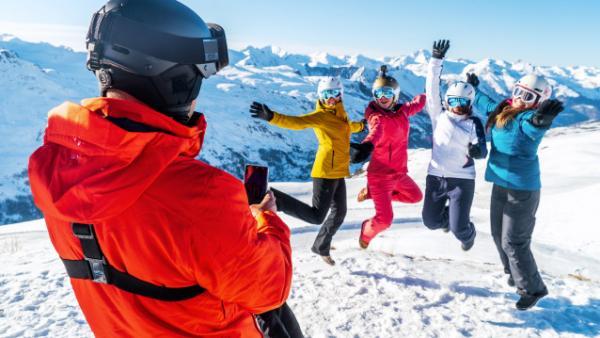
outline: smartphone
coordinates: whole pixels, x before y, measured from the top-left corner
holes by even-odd
[[[264,166],[252,165],[246,165],[245,169],[244,182],[245,188],[247,195],[249,204],[256,204],[261,202],[267,192],[268,180],[268,167]]]

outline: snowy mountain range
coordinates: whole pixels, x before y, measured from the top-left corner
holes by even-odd
[[[421,50],[407,56],[372,59],[361,55],[340,57],[325,53],[312,55],[292,54],[275,47],[256,48],[250,47],[240,51],[230,50],[230,65],[216,76],[204,82],[197,109],[205,113],[209,126],[201,158],[240,177],[245,163],[269,164],[273,181],[295,181],[308,179],[317,141],[311,131],[288,131],[275,128],[249,117],[248,108],[252,100],[267,103],[272,110],[295,115],[309,112],[315,107],[317,81],[324,76],[335,75],[342,77],[345,87],[345,106],[351,118],[357,120],[362,119],[364,108],[371,97],[370,88],[380,65],[386,63],[401,85],[404,100],[423,92],[430,51]],[[26,171],[28,155],[41,144],[48,110],[66,100],[78,102],[83,98],[97,96],[97,85],[93,76],[85,67],[85,53],[43,43],[28,43],[12,36],[0,34],[0,203],[0,225],[40,217],[30,198]],[[464,59],[450,59],[445,63],[443,81],[463,79],[467,72],[477,72],[482,82],[481,89],[497,99],[508,96],[512,86],[522,75],[534,70],[547,77],[555,89],[555,95],[566,102],[567,110],[557,118],[555,125],[562,126],[590,120],[597,120],[600,116],[600,69],[591,67],[537,67],[525,62],[512,63],[500,60],[486,59],[477,62]],[[431,130],[429,118],[424,112],[411,119],[410,147],[429,147]],[[354,135],[358,141],[363,135]]]

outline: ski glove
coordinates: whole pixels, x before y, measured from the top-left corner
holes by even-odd
[[[258,118],[267,121],[273,120],[274,112],[268,108],[268,106],[264,104],[256,102],[253,102],[249,110],[253,118]]]
[[[361,163],[367,160],[374,148],[373,144],[369,142],[363,143],[350,143],[350,155],[352,163]]]
[[[432,57],[438,59],[443,59],[448,50],[450,46],[450,41],[448,40],[439,40],[436,42],[434,42],[432,52]]]
[[[554,119],[560,112],[564,110],[563,102],[555,99],[551,99],[545,101],[541,103],[537,110],[534,114],[531,119],[531,123],[536,127],[541,128],[549,128],[552,123]]]
[[[480,148],[479,144],[475,144],[469,143],[468,150],[469,157],[473,159],[479,159],[483,158],[482,153],[481,146]]]
[[[361,122],[363,125],[363,130],[362,128],[363,132],[365,130],[367,130],[368,126],[368,121],[366,119],[362,119]]]
[[[477,88],[480,82],[476,74],[472,73],[467,73],[467,83],[471,84],[474,88]]]

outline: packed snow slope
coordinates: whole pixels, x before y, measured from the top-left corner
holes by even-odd
[[[544,140],[540,150],[543,179],[542,197],[534,239],[533,251],[550,294],[530,311],[521,312],[513,308],[518,296],[507,284],[489,230],[488,210],[491,185],[482,179],[485,161],[477,161],[478,176],[472,218],[478,230],[475,246],[468,252],[463,252],[458,241],[450,234],[426,229],[421,223],[420,204],[411,205],[395,204],[395,221],[391,228],[373,241],[368,250],[359,250],[357,241],[361,222],[374,214],[372,202],[356,203],[355,198],[366,178],[359,176],[347,180],[349,212],[346,221],[334,239],[332,255],[337,262],[335,267],[328,266],[308,250],[319,228],[282,215],[292,229],[294,268],[293,288],[289,301],[308,337],[600,337],[600,229],[598,221],[598,193],[600,189],[600,121],[575,127],[554,129]],[[76,303],[63,267],[52,247],[42,220],[0,227],[0,337],[90,337],[91,333]],[[423,189],[430,150],[410,150],[409,173]],[[308,202],[311,197],[311,183],[274,183],[276,187]]]
[[[370,88],[380,65],[386,63],[401,85],[404,100],[424,91],[429,51],[421,50],[407,56],[385,58],[377,60],[359,55],[339,57],[324,53],[311,55],[291,54],[274,47],[257,48],[249,47],[241,51],[230,50],[230,65],[216,76],[204,81],[197,109],[205,112],[209,126],[201,158],[240,177],[245,163],[269,164],[271,178],[277,181],[307,180],[316,147],[316,141],[312,131],[286,131],[249,118],[248,108],[253,100],[264,102],[276,111],[294,115],[310,112],[314,107],[316,84],[324,76],[341,76],[345,86],[345,105],[352,119],[362,120],[364,109],[371,97]],[[78,102],[83,98],[97,96],[97,85],[92,73],[85,68],[85,54],[43,43],[29,43],[7,35],[0,34],[0,171],[0,225],[41,217],[30,198],[26,172],[27,158],[40,144],[48,110],[66,100]],[[445,63],[443,81],[463,79],[467,72],[476,72],[482,80],[481,89],[496,98],[507,97],[514,82],[524,74],[535,70],[548,77],[558,98],[565,101],[567,110],[557,118],[556,125],[566,125],[589,120],[597,120],[600,116],[600,69],[589,67],[537,67],[525,62],[512,63],[500,60],[485,59],[478,62],[462,59],[451,59]],[[429,118],[424,112],[411,118],[410,147],[429,147],[431,131]],[[431,42],[423,41],[423,46],[429,48]],[[354,136],[357,140],[363,138],[362,134]]]

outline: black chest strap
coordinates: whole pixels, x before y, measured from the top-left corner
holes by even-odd
[[[126,273],[120,271],[115,268],[108,262],[103,254],[96,237],[93,225],[89,224],[73,223],[72,226],[73,233],[80,241],[84,256],[84,260],[72,260],[62,259],[68,274],[71,278],[92,280],[93,282],[112,285],[122,290],[135,294],[155,299],[166,301],[178,301],[192,298],[202,293],[204,289],[198,285],[180,288],[172,288],[160,286],[146,282]]]

